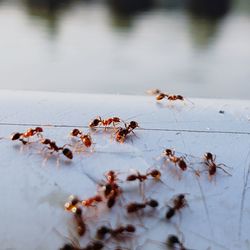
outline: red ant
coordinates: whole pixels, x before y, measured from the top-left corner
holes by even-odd
[[[160,93],[156,96],[156,100],[161,100],[165,98],[166,98],[170,101],[175,101],[177,100],[184,101],[184,97],[180,95],[170,95],[160,92],[162,93]]]
[[[184,194],[180,194],[176,196],[173,200],[173,204],[172,208],[170,205],[168,211],[166,212],[166,216],[165,216],[168,220],[172,218],[175,214],[177,210],[178,211],[183,208],[187,206],[188,204]]]
[[[117,142],[123,143],[125,140],[128,134],[132,133],[134,134],[133,130],[138,127],[139,127],[138,123],[136,121],[132,121],[128,124],[130,125],[125,124],[125,128],[120,127],[118,128],[117,129],[116,134],[116,138],[115,136]]]
[[[208,170],[207,168],[209,174],[209,178],[211,181],[212,175],[213,177],[216,173],[217,168],[221,169],[223,171],[227,174],[231,176],[233,176],[223,168],[219,166],[225,166],[227,165],[223,164],[222,163],[217,165],[215,162],[216,158],[216,156],[209,152],[208,152],[204,154],[204,159],[203,163],[207,166]]]
[[[24,145],[28,143],[28,141],[24,140],[24,138],[28,138],[27,139],[35,135],[39,136],[37,137],[42,137],[43,128],[39,127],[37,127],[33,129],[31,128],[30,128],[26,131],[24,133],[20,133],[18,132],[14,134],[11,136],[11,140],[17,140],[21,141]]]
[[[121,226],[117,228],[113,229],[109,227],[105,226],[100,227],[97,231],[96,234],[97,239],[104,240],[107,234],[108,234],[113,238],[117,238],[123,236],[124,233],[133,233],[137,230],[136,229],[133,225],[129,224],[125,226]]]
[[[76,137],[80,138],[80,139],[86,147],[90,147],[92,144],[92,139],[90,135],[88,134],[83,134],[83,132],[78,129],[73,129],[70,134],[72,134],[70,135]]]
[[[104,119],[101,119],[100,115],[99,117],[94,119],[94,120],[89,123],[89,127],[92,128],[99,126],[100,124],[104,126],[105,127],[110,126],[108,125],[113,124],[114,128],[116,124],[116,123],[120,123],[121,121],[122,120],[118,117],[113,117],[106,119],[102,120]]]
[[[133,174],[128,176],[126,180],[128,181],[132,181],[139,180],[141,182],[143,182],[148,179],[148,175],[149,176],[153,177],[153,179],[158,180],[160,180],[161,174],[160,170],[154,169],[144,175],[140,174],[138,170],[137,173],[138,174]]]
[[[144,183],[148,178],[150,175],[154,180],[159,181],[161,181],[161,172],[159,170],[155,169],[154,169],[144,175],[140,174],[138,170],[136,174],[129,175],[126,180],[129,181],[134,181],[138,180],[140,184],[139,187],[140,193],[144,198],[144,185],[141,184]]]
[[[107,182],[101,183],[96,180],[90,175],[86,173],[85,173],[90,179],[96,183],[103,189],[104,195],[107,200],[107,206],[108,208],[112,208],[115,204],[117,198],[122,192],[122,190],[118,184],[116,183],[117,179],[117,174],[112,170],[110,171],[108,171],[105,175]]]
[[[67,211],[71,211],[75,209],[77,205],[81,204],[82,206],[86,207],[90,207],[95,206],[95,202],[96,203],[102,202],[102,197],[100,195],[96,195],[96,196],[89,198],[85,200],[80,200],[76,197],[72,196],[70,197],[71,199],[71,201],[64,204],[66,205],[64,206]]]
[[[113,184],[109,184],[105,185],[105,196],[106,196],[108,200],[107,201],[107,206],[108,208],[112,208],[113,207],[115,203],[117,198],[122,192],[121,188],[115,183]]]
[[[175,152],[174,151],[170,149],[166,149],[164,152],[164,156],[166,156],[170,161],[176,165],[178,165],[181,170],[184,171],[187,169],[187,165],[186,162],[185,162],[183,157],[179,157],[175,156]]]
[[[146,201],[143,203],[136,203],[136,202],[128,204],[127,207],[127,213],[133,213],[138,212],[138,211],[143,209],[147,206],[152,207],[150,208],[154,208],[158,207],[159,204],[158,201],[157,201],[153,199]]]
[[[79,236],[83,236],[86,232],[86,225],[84,221],[83,222],[82,213],[82,209],[78,207],[76,207],[71,211],[74,213],[74,217],[77,227],[77,232]]]
[[[73,159],[73,155],[72,151],[68,148],[65,148],[66,145],[65,145],[61,147],[59,147],[57,146],[55,141],[51,141],[50,139],[42,139],[41,142],[42,144],[47,145],[48,145],[47,147],[50,151],[51,149],[51,153],[56,152],[62,151],[62,152],[65,156],[66,157],[69,159]]]

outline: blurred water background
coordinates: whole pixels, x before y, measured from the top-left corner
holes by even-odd
[[[67,0],[0,0],[0,89],[11,89],[71,92],[100,93],[143,94],[148,88],[159,88],[168,92],[194,97],[250,99],[250,0],[244,0]]]

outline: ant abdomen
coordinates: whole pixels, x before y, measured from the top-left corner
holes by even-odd
[[[116,198],[115,196],[111,196],[108,200],[107,202],[107,206],[108,208],[112,208],[114,206]]]
[[[11,140],[16,140],[20,139],[20,138],[22,134],[20,133],[15,133],[11,138]]]
[[[181,169],[181,170],[185,171],[187,169],[187,165],[183,159],[181,159],[178,164]]]
[[[167,239],[167,245],[170,247],[174,247],[175,244],[179,244],[180,242],[177,236],[173,235],[169,235]]]
[[[126,231],[132,233],[136,231],[136,229],[133,225],[129,224],[126,226]]]
[[[134,181],[139,177],[135,175],[131,175],[127,177],[127,181]]]
[[[71,150],[67,148],[64,148],[62,152],[67,158],[72,159],[73,159],[73,154]]]
[[[170,207],[166,214],[166,219],[168,219],[168,220],[172,218],[175,214],[175,209]]]

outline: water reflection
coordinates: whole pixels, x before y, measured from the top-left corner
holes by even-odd
[[[233,95],[240,92],[237,84],[248,82],[250,78],[250,74],[247,66],[250,62],[250,50],[249,19],[241,10],[247,13],[248,0],[59,0],[0,0],[0,27],[2,31],[0,43],[0,65],[0,88],[5,88],[67,91],[80,92],[131,93],[143,93],[144,89],[155,87],[192,96],[198,96],[223,97]],[[233,85],[231,93],[229,88],[225,88],[229,84]],[[243,91],[243,95],[247,95],[248,91]]]
[[[226,15],[230,11],[231,1],[229,0],[220,0],[222,1],[214,0],[189,0],[187,6],[190,16],[191,21],[190,22],[190,28],[192,36],[192,39],[194,43],[194,47],[203,48],[209,45],[213,41],[216,36],[218,26],[221,21]]]
[[[27,9],[28,14],[34,19],[39,19],[45,22],[49,32],[51,36],[53,36],[57,33],[58,19],[61,11],[67,9],[72,1],[70,0],[59,0],[61,1],[55,0],[25,0],[25,4]]]
[[[204,18],[213,19],[220,19],[226,15],[230,9],[231,4],[231,0],[189,0],[188,3],[188,8],[191,13],[195,16]]]

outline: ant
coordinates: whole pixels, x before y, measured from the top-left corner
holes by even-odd
[[[102,120],[104,119],[101,119],[100,115],[99,117],[94,119],[94,120],[89,123],[89,127],[92,128],[96,127],[100,125],[103,125],[105,127],[110,126],[108,125],[113,124],[114,128],[116,124],[116,123],[120,123],[121,121],[122,120],[118,117],[113,117],[106,119]]]
[[[157,206],[159,205],[158,201],[157,201],[153,199],[152,199],[150,200],[149,200],[143,203],[136,203],[136,202],[128,204],[127,209],[127,213],[131,213],[138,212],[138,211],[143,209],[147,206],[149,206],[153,208],[159,207]]]
[[[115,184],[109,184],[105,185],[105,189],[104,193],[107,199],[108,199],[107,202],[107,206],[108,208],[112,208],[115,204],[117,197],[121,194],[122,190],[121,189],[118,185],[119,184],[113,183]]]
[[[166,98],[170,101],[175,101],[177,100],[184,101],[184,97],[181,95],[169,95],[165,93],[161,93],[163,92],[159,93],[156,97],[156,101],[157,99],[158,101],[163,99]]]
[[[136,121],[132,121],[128,124],[129,125],[125,124],[125,128],[120,127],[118,128],[117,129],[116,134],[116,138],[115,136],[117,142],[123,143],[125,140],[128,134],[132,133],[134,134],[133,130],[138,127],[139,127],[138,123]]]
[[[120,187],[117,183],[118,177],[117,179],[117,174],[115,171],[111,170],[106,173],[105,172],[105,177],[107,181],[108,182],[104,185],[105,187],[104,194],[107,199],[107,204],[108,208],[112,208],[113,207],[115,203],[117,198],[121,193],[122,192]]]
[[[83,222],[82,213],[82,209],[78,207],[76,207],[71,211],[74,213],[74,217],[77,227],[77,232],[79,236],[83,236],[85,234],[86,230],[86,225],[84,221]]]
[[[187,169],[187,165],[186,162],[185,162],[183,157],[179,157],[175,156],[175,152],[174,151],[170,149],[166,149],[164,152],[164,156],[166,156],[170,161],[176,165],[178,165],[181,170],[184,171]]]
[[[223,171],[228,175],[233,176],[223,168],[219,166],[226,166],[226,165],[222,163],[217,165],[215,162],[216,158],[217,157],[210,152],[208,152],[204,154],[204,159],[203,163],[207,166],[208,170],[207,168],[209,174],[209,178],[211,181],[212,175],[213,177],[216,173],[217,168],[221,169]]]
[[[66,157],[69,159],[73,159],[73,155],[72,151],[68,148],[65,148],[66,145],[65,145],[61,147],[59,147],[57,146],[55,141],[51,141],[50,139],[42,139],[41,142],[42,144],[47,145],[48,145],[47,147],[50,151],[51,149],[51,153],[56,152],[62,151],[62,152],[65,156]]]
[[[176,196],[173,200],[173,204],[172,208],[170,205],[168,210],[169,211],[167,211],[165,216],[167,220],[171,219],[174,216],[176,212],[185,207],[188,205],[187,201],[184,194],[180,194]]]
[[[99,182],[90,175],[86,173],[85,174],[94,182],[98,184],[98,186],[100,186],[104,194],[104,196],[107,200],[107,206],[108,208],[112,208],[115,204],[117,197],[122,193],[122,189],[120,187],[116,182],[117,179],[115,171],[111,170],[110,169],[105,175],[107,181],[105,182]]]
[[[161,172],[159,170],[155,169],[152,170],[144,175],[140,174],[140,173],[138,170],[136,174],[129,175],[126,180],[129,181],[134,181],[138,180],[140,184],[139,188],[140,190],[141,195],[144,196],[143,188],[142,183],[143,183],[147,180],[149,176],[153,177],[153,179],[157,181],[161,181]]]
[[[38,127],[34,128],[35,129],[30,128],[26,131],[24,133],[20,133],[18,132],[14,134],[11,136],[11,140],[17,140],[21,141],[24,145],[28,143],[29,142],[23,139],[26,138],[28,139],[33,136],[36,135],[39,137],[42,137],[43,128],[39,127]]]
[[[62,250],[101,250],[104,246],[104,244],[100,241],[96,240],[91,242],[86,246],[87,247],[81,248],[79,244],[71,243],[67,243],[61,248],[59,249]]]
[[[96,195],[96,196],[89,198],[85,200],[80,200],[76,197],[72,196],[70,197],[71,201],[66,203],[65,204],[64,206],[67,211],[71,211],[75,209],[78,204],[80,204],[85,207],[90,207],[95,206],[95,202],[96,203],[102,202],[102,197],[100,195]]]
[[[133,233],[137,230],[136,229],[133,225],[129,224],[125,226],[121,226],[117,228],[113,229],[106,226],[103,226],[98,229],[96,233],[96,237],[101,240],[104,240],[107,234],[108,234],[113,238],[117,238],[125,233]]]
[[[80,139],[86,147],[90,147],[92,144],[92,139],[90,135],[91,134],[83,134],[83,132],[78,129],[73,129],[70,134],[72,136],[80,138]]]
[[[128,181],[132,181],[139,180],[139,182],[144,182],[147,178],[148,180],[148,176],[150,176],[154,178],[152,179],[159,180],[160,180],[161,174],[160,170],[154,169],[144,175],[140,174],[138,170],[137,173],[138,174],[133,174],[128,176],[126,180]]]

